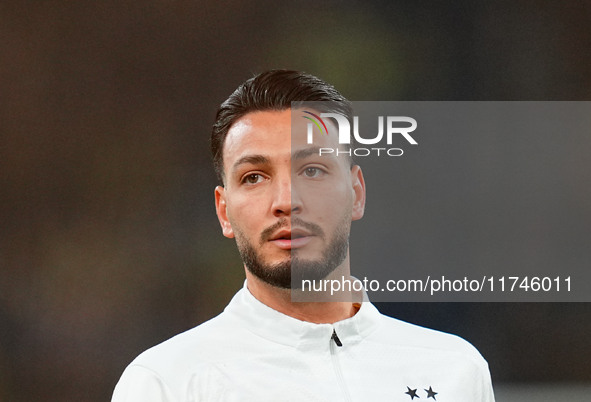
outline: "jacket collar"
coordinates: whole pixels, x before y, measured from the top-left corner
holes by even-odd
[[[366,296],[359,310],[354,316],[332,324],[317,324],[299,320],[279,312],[262,303],[251,294],[246,285],[246,280],[243,288],[236,294],[226,308],[225,313],[230,315],[239,322],[241,326],[253,333],[270,341],[304,350],[309,350],[313,349],[324,350],[330,345],[332,335],[334,330],[344,347],[360,342],[377,328],[380,322],[381,315],[375,307],[368,301]]]

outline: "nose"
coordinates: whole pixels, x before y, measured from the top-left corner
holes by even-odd
[[[277,180],[274,190],[274,195],[272,208],[274,216],[279,217],[291,216],[292,213],[297,213],[301,212],[302,205],[297,192],[292,184],[291,177],[288,178]]]

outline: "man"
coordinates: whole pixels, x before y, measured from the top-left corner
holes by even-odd
[[[346,156],[318,155],[321,147],[339,147],[334,127],[327,128],[325,135],[314,135],[314,142],[309,144],[305,135],[294,134],[307,124],[306,115],[315,111],[292,106],[292,102],[307,101],[330,102],[331,111],[347,116],[351,114],[351,104],[331,86],[314,76],[292,71],[269,71],[246,81],[220,106],[212,135],[212,149],[215,168],[223,184],[215,189],[215,204],[223,235],[235,239],[245,266],[246,282],[222,314],[141,354],[127,367],[115,389],[113,402],[188,401],[405,401],[420,400],[474,402],[494,400],[487,363],[471,345],[457,337],[405,323],[382,315],[366,300],[361,303],[351,301],[291,302],[293,276],[317,279],[350,276],[348,240],[351,222],[364,216],[365,185],[361,169]]]

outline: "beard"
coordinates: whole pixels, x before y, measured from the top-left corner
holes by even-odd
[[[349,223],[344,219],[335,232],[334,236],[323,252],[321,257],[315,260],[305,259],[299,256],[299,250],[292,250],[287,260],[274,264],[266,263],[260,254],[246,237],[239,231],[235,230],[238,249],[244,263],[249,272],[267,284],[284,289],[298,289],[304,279],[313,281],[324,279],[336,269],[345,259],[347,255],[349,242]],[[318,225],[293,218],[291,224],[304,228],[317,237],[325,238],[324,232]],[[290,226],[285,218],[261,232],[260,246],[265,244],[273,233],[280,228]]]

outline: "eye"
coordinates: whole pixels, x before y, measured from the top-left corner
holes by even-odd
[[[308,167],[303,170],[303,175],[309,178],[316,178],[321,176],[325,174],[326,172],[322,169],[318,167]]]
[[[261,174],[255,173],[245,175],[241,182],[244,184],[255,184],[259,183],[263,181],[263,177]]]

